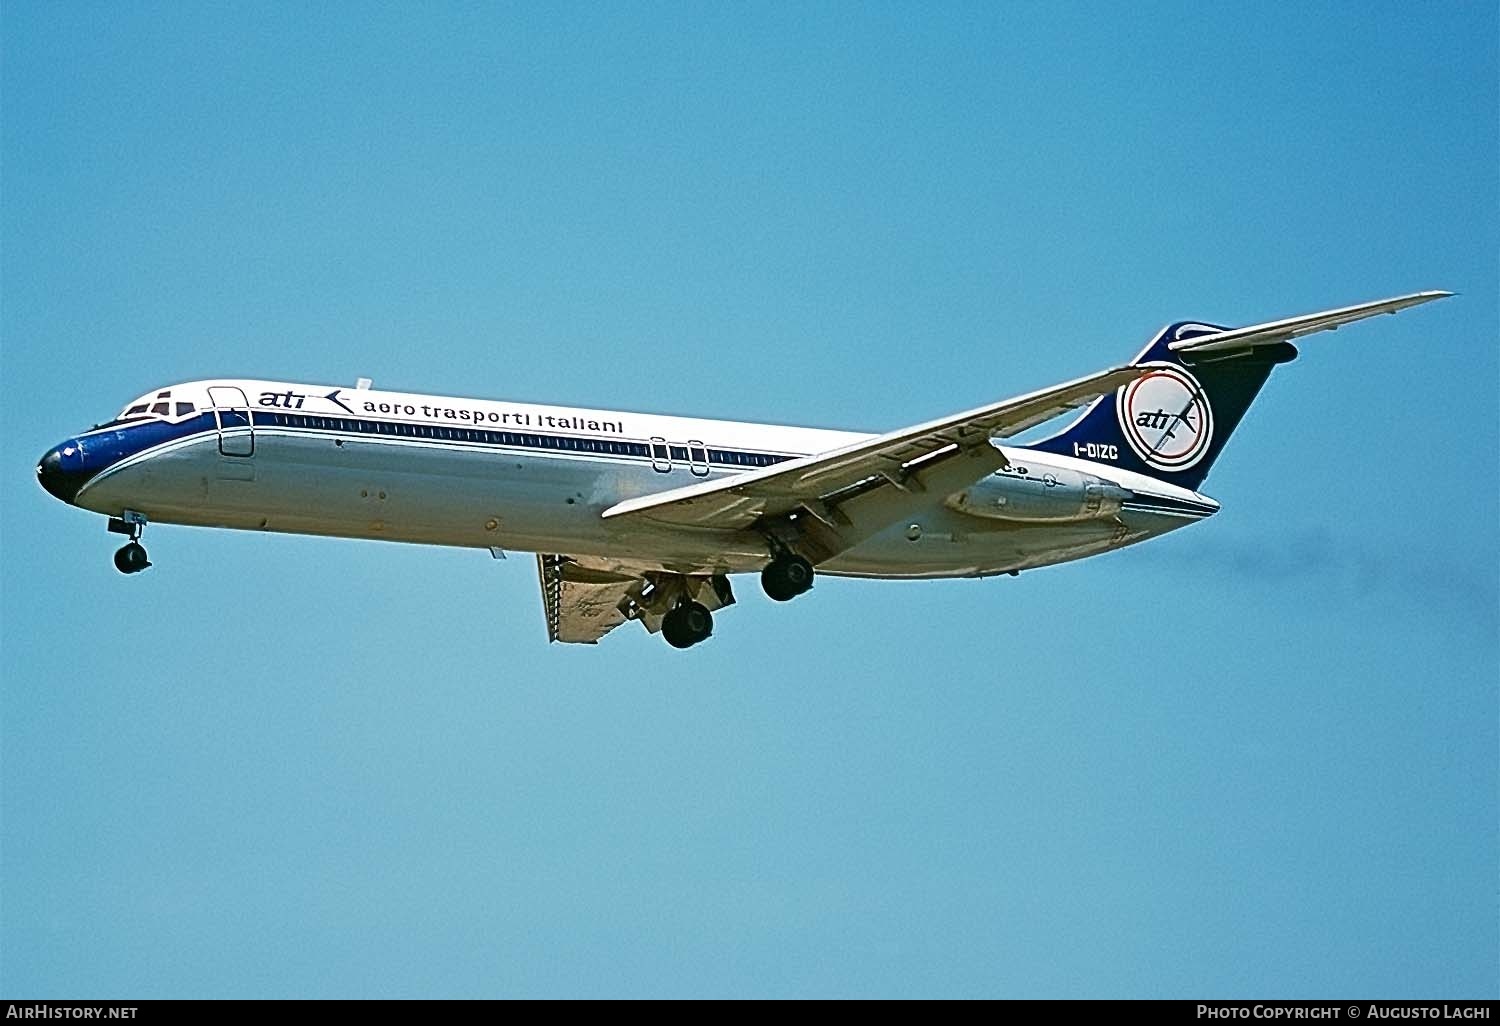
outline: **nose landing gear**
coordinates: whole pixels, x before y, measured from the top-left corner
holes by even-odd
[[[144,515],[127,509],[121,518],[110,518],[107,529],[113,533],[128,535],[131,540],[114,554],[114,565],[122,574],[132,574],[137,573],[151,566],[146,550],[139,542],[142,533],[147,521]]]

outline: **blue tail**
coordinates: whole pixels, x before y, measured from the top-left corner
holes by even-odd
[[[1226,330],[1198,322],[1177,322],[1163,329],[1134,361],[1135,366],[1151,366],[1154,370],[1093,404],[1062,433],[1034,444],[1028,448],[1103,462],[1196,490],[1276,365],[1296,358],[1298,350],[1287,341],[1231,353],[1175,353],[1168,347],[1171,342]]]

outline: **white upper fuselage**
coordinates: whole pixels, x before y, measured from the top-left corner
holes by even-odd
[[[767,560],[766,540],[752,530],[728,534],[604,519],[600,513],[625,500],[725,477],[870,438],[862,433],[259,380],[225,379],[177,384],[141,398],[116,419],[60,445],[70,502],[115,517],[130,509],[158,522],[565,554],[626,569],[705,574],[757,571]],[[1012,466],[959,493],[926,495],[911,516],[820,565],[824,573],[883,577],[947,577],[1002,573],[1078,558],[1160,534],[1213,513],[1218,504],[1191,490],[1105,464],[1017,447],[1000,447]]]

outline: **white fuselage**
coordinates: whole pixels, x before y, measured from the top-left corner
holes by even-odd
[[[729,476],[796,456],[827,451],[871,436],[859,433],[265,381],[235,379],[177,384],[137,400],[118,420],[78,436],[76,505],[115,517],[130,509],[156,522],[584,556],[625,569],[662,569],[681,574],[731,573],[758,570],[769,557],[764,538],[752,531],[730,532],[613,522],[600,513],[623,500]],[[819,566],[820,573],[912,579],[999,574],[1087,556],[1157,535],[1211,514],[1218,505],[1195,491],[1087,460],[1002,446],[1011,466],[962,493],[926,495],[915,513]]]

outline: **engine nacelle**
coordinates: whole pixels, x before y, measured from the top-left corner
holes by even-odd
[[[1122,502],[1133,495],[1129,490],[1096,477],[1071,470],[1051,467],[1032,467],[1014,462],[1010,467],[990,475],[963,491],[951,494],[945,500],[945,505],[956,511],[983,518],[1028,523],[1060,523],[1112,517],[1119,512]]]

